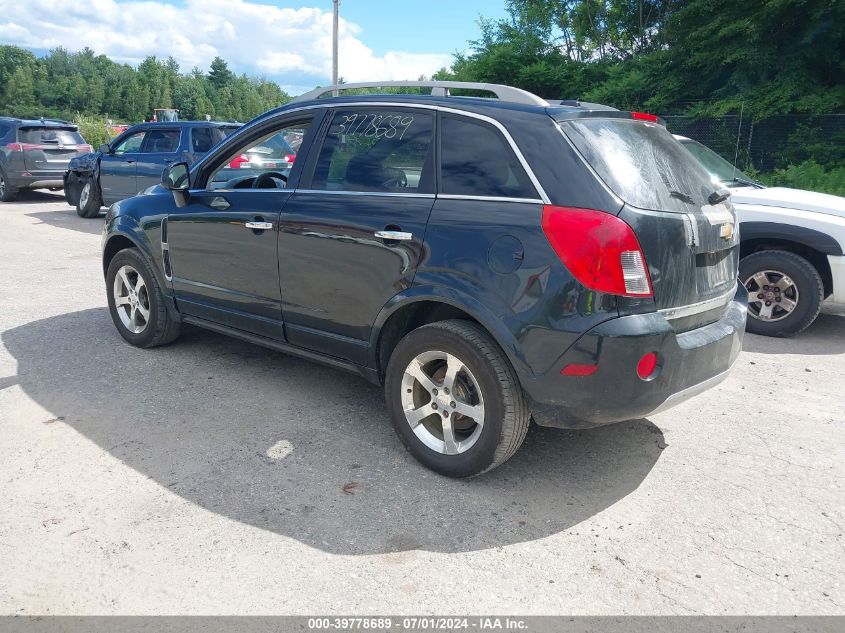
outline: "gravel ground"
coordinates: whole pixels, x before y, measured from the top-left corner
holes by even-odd
[[[522,450],[505,466],[471,481],[449,481],[422,468],[404,451],[389,425],[380,390],[351,375],[196,329],[188,329],[175,345],[148,351],[133,349],[117,335],[107,312],[99,253],[101,220],[82,220],[56,194],[32,193],[0,208],[0,610],[7,614],[207,614],[420,613],[445,614],[842,614],[845,609],[845,503],[845,315],[828,308],[807,332],[794,340],[772,340],[749,335],[734,373],[723,385],[669,412],[643,420],[582,432],[532,428]]]

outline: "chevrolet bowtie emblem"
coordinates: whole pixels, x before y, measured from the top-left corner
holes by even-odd
[[[730,240],[733,236],[734,232],[734,223],[723,223],[720,228],[720,237],[726,240]]]

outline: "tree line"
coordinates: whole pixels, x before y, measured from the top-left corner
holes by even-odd
[[[246,121],[290,100],[290,96],[273,81],[234,74],[223,59],[215,57],[207,74],[197,68],[183,74],[176,60],[171,57],[163,60],[150,55],[135,68],[127,64],[120,64],[87,48],[75,53],[58,47],[40,58],[28,50],[4,44],[0,48],[0,114],[21,117],[51,117],[71,119],[90,117],[108,117],[117,122],[138,122],[151,117],[154,108],[178,108],[182,120],[204,119],[207,114],[214,120]]]
[[[819,114],[845,111],[845,1],[829,0],[507,0],[507,19],[481,21],[482,34],[466,54],[457,54],[451,68],[439,71],[436,78],[511,84],[548,98],[581,99],[609,104],[622,109],[642,109],[667,114],[718,115],[743,109],[755,119],[790,113]]]

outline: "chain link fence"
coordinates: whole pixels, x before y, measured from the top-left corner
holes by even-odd
[[[670,132],[694,139],[709,147],[742,170],[752,169],[761,172],[770,172],[811,159],[821,164],[833,166],[845,165],[845,114],[807,115],[783,115],[756,121],[737,113],[716,118],[695,118],[683,115],[668,115],[663,117]]]

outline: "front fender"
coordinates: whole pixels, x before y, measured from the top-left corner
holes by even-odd
[[[128,246],[128,241],[143,254],[150,263],[162,292],[168,300],[168,310],[178,317],[172,297],[171,286],[163,274],[160,242],[156,243],[160,231],[161,223],[157,218],[143,218],[143,224],[131,215],[112,215],[112,209],[110,209],[102,240],[102,258],[104,277],[107,272],[109,262],[116,252]]]
[[[432,301],[448,305],[464,311],[479,323],[493,338],[505,353],[520,377],[534,375],[515,336],[500,317],[495,316],[497,311],[500,315],[510,314],[511,310],[507,305],[496,306],[496,312],[468,293],[450,286],[429,284],[413,286],[391,298],[378,315],[372,329],[370,344],[370,366],[378,367],[378,342],[383,326],[392,315],[402,308],[421,301]]]

